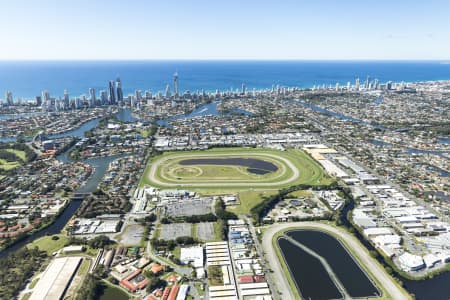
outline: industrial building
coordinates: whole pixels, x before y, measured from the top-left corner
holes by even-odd
[[[55,258],[49,265],[35,286],[29,300],[46,300],[50,299],[55,300],[63,299],[64,295],[68,288],[83,258],[81,257],[65,257],[61,258]]]

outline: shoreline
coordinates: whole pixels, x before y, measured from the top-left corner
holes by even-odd
[[[341,79],[324,83],[310,83],[303,85],[293,85],[286,83],[273,82],[270,84],[254,88],[254,91],[258,93],[266,93],[271,91],[275,85],[281,87],[292,88],[298,91],[306,91],[311,90],[315,87],[321,88],[323,85],[325,90],[334,90],[336,82],[342,87],[346,86],[347,82],[352,82],[357,75],[356,73],[351,79]],[[448,78],[421,80],[392,80],[386,79],[385,82],[391,81],[394,84],[398,84],[402,83],[407,84],[427,84],[440,83],[438,84],[450,83],[450,75]],[[224,88],[211,87],[202,89],[206,96],[215,96],[217,91],[222,92],[230,92],[234,93],[234,90],[230,90],[228,87]],[[24,103],[20,106],[15,107],[30,107],[29,105],[35,102],[35,96],[22,96],[15,91],[15,97],[21,99]],[[373,89],[371,90],[360,90],[358,91],[352,90],[352,92],[365,92],[369,91],[374,92],[382,90]],[[77,97],[86,93],[82,91],[73,93]],[[248,87],[248,93],[253,92],[252,86]],[[187,90],[197,90],[197,88],[186,87]],[[124,90],[124,93],[133,93],[133,90],[128,91]],[[0,115],[9,115],[12,113],[0,113]],[[420,63],[417,61],[412,61],[408,63]],[[142,89],[142,87],[134,87],[137,89]],[[64,86],[63,88],[59,88],[60,91],[64,90]],[[26,110],[20,113],[28,113]],[[313,63],[313,61],[305,61],[309,62]],[[40,112],[32,111],[36,113]],[[46,88],[41,88],[42,90]]]

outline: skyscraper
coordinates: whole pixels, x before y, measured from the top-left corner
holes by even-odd
[[[108,102],[108,98],[106,90],[101,90],[100,93],[101,104],[104,105],[106,105]]]
[[[67,90],[64,90],[64,95],[63,100],[64,98],[64,104],[66,108],[68,108],[70,103],[69,95]]]
[[[141,101],[142,99],[142,91],[140,90],[136,90],[135,93],[135,97],[137,101]]]
[[[175,97],[178,97],[179,96],[178,83],[178,73],[176,72],[175,71],[173,79],[174,83],[174,93]]]
[[[8,106],[12,106],[14,104],[13,101],[13,95],[11,91],[7,91],[5,94],[5,99],[7,103]]]
[[[371,76],[367,76],[364,87],[366,88],[364,89],[369,89],[370,77]]]
[[[170,98],[171,97],[170,86],[171,85],[167,84],[165,92],[165,96],[166,98]]]
[[[121,83],[121,81],[119,77],[116,80],[116,85],[117,97],[117,101],[120,103],[122,103],[124,99],[123,98],[123,93]]]
[[[247,88],[245,83],[242,83],[242,86],[241,93],[243,95],[247,94],[246,93]]]
[[[35,97],[36,105],[37,106],[41,106],[42,104],[42,100],[41,96],[37,96]]]
[[[116,104],[116,98],[114,86],[114,82],[115,81],[111,80],[109,82],[109,104],[113,105]]]
[[[96,99],[95,90],[94,88],[90,88],[89,91],[89,96],[90,94],[89,101],[89,107],[92,107],[96,105]]]
[[[42,98],[43,102],[51,101],[50,100],[50,94],[47,90],[43,90],[45,91],[42,91]]]

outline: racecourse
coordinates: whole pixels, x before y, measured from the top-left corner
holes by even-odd
[[[299,229],[305,229],[320,230],[340,239],[345,245],[356,257],[363,267],[383,289],[389,295],[383,295],[382,299],[394,299],[405,300],[410,298],[406,291],[401,288],[385,271],[381,265],[376,261],[360,243],[357,239],[347,232],[343,230],[323,223],[313,222],[297,222],[293,223],[270,225],[264,233],[262,241],[262,246],[270,266],[274,273],[272,277],[277,278],[277,289],[282,292],[283,299],[299,299],[297,292],[292,290],[288,276],[292,276],[282,268],[284,263],[277,253],[278,249],[274,247],[278,247],[274,242],[274,238],[280,231]]]
[[[327,179],[320,166],[300,150],[280,151],[264,149],[242,148],[225,148],[202,151],[187,151],[166,153],[151,160],[143,177],[141,183],[163,188],[185,187],[194,188],[256,188],[273,189],[302,183],[317,184],[323,184],[323,179]],[[243,166],[217,165],[180,165],[181,161],[189,159],[215,159],[231,158],[247,158],[256,159],[270,163],[277,167],[276,171],[261,175],[251,174]]]

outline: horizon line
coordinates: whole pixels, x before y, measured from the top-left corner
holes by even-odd
[[[286,59],[280,58],[259,58],[255,59],[251,58],[213,58],[209,59],[195,58],[140,58],[136,59],[132,58],[112,58],[108,59],[96,58],[71,58],[51,59],[47,58],[19,59],[4,59],[0,58],[0,62],[95,62],[158,62],[181,61],[204,62],[209,62],[213,61],[222,62],[244,62],[248,61],[259,62],[441,62],[450,63],[450,59],[383,59],[360,58],[352,59],[314,59],[290,58]]]

